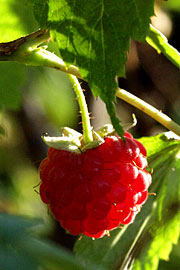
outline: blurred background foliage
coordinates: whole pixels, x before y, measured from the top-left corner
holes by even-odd
[[[0,210],[1,214],[0,237],[0,247],[3,234],[3,221],[12,223],[8,230],[15,233],[17,224],[22,223],[15,217],[21,215],[35,219],[40,218],[46,226],[41,236],[65,247],[71,249],[76,238],[69,235],[56,223],[40,200],[38,193],[39,178],[37,169],[47,150],[46,146],[41,141],[41,136],[45,131],[52,135],[58,135],[61,126],[68,126],[81,131],[79,110],[74,94],[66,74],[46,68],[28,67],[12,62],[0,62],[0,176]],[[167,114],[180,124],[180,80],[179,71],[162,55],[158,55],[150,46],[132,41],[127,62],[127,79],[119,78],[119,85],[134,94],[145,100]],[[38,26],[34,18],[31,6],[24,0],[0,0],[0,42],[8,42],[37,30]],[[171,44],[180,51],[179,25],[180,21],[180,0],[159,1],[156,2],[155,16],[152,20],[153,24],[167,36]],[[138,120],[137,126],[131,131],[135,137],[154,135],[166,130],[148,116],[122,101],[118,100],[117,105],[118,114],[123,122],[130,122],[131,114],[135,113]],[[109,121],[104,105],[99,99],[94,100],[86,83],[82,82],[82,86],[86,89],[85,93],[89,107],[93,117],[92,123],[96,129]],[[169,262],[160,262],[159,269],[180,269],[180,244],[174,248]],[[22,265],[34,265],[30,268],[14,268],[7,264],[3,266],[0,261],[0,269],[36,269],[39,263],[31,260]],[[13,264],[15,253],[8,249],[6,253],[0,248],[0,258],[7,259]],[[58,55],[56,44],[49,42],[49,49]],[[68,269],[81,269],[81,265],[72,265]],[[15,215],[13,219],[3,213]],[[21,252],[17,260],[21,261]],[[45,269],[56,269],[56,265],[54,268],[42,268]],[[57,269],[61,269],[57,262]],[[7,238],[4,244],[8,245]]]

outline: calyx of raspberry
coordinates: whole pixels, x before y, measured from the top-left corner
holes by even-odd
[[[85,145],[84,143],[83,136],[82,134],[70,128],[64,127],[61,130],[61,134],[63,135],[56,137],[52,137],[47,135],[43,135],[42,138],[45,143],[46,144],[51,147],[56,148],[54,149],[65,150],[71,152],[79,153],[84,152],[88,149],[94,148],[99,146],[100,144],[104,143],[104,139],[99,136],[94,130],[93,133],[93,142],[89,143]]]
[[[63,127],[61,130],[61,136],[53,137],[47,135],[43,135],[42,138],[45,143],[46,144],[50,147],[61,150],[65,150],[71,152],[79,153],[84,152],[88,149],[96,148],[97,147],[103,143],[104,143],[104,138],[107,136],[114,135],[115,131],[112,125],[110,124],[106,124],[101,128],[96,131],[92,130],[93,134],[93,142],[91,142],[85,145],[84,142],[83,135],[80,133],[68,127]],[[133,119],[133,123],[127,123],[123,125],[122,125],[125,131],[126,130],[131,127],[135,126],[137,121],[135,115],[132,115]]]

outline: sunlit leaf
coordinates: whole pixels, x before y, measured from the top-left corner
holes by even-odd
[[[61,0],[63,1],[53,0],[46,1],[42,0],[31,0],[30,2],[34,4],[34,11],[36,18],[39,22],[41,27],[47,27],[51,29],[51,34],[52,38],[58,41],[60,53],[64,61],[69,64],[73,64],[79,67],[82,77],[88,80],[91,89],[95,97],[100,96],[105,103],[113,125],[119,134],[123,135],[123,130],[119,123],[119,119],[117,118],[114,104],[115,100],[115,93],[117,89],[117,83],[115,79],[116,76],[125,76],[125,70],[126,56],[129,49],[130,37],[140,41],[144,41],[149,29],[150,16],[153,15],[153,8],[154,0],[146,1],[137,0],[95,1],[97,0],[87,1]]]

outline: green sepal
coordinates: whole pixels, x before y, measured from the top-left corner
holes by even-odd
[[[43,134],[42,139],[45,143],[47,145],[56,149],[69,151],[72,152],[81,153],[80,146],[80,140],[77,144],[78,140],[71,136],[72,137],[51,137]]]
[[[64,136],[68,136],[68,137],[72,136],[74,138],[79,138],[83,135],[82,134],[76,131],[75,130],[68,127],[65,127],[61,128],[61,131]]]
[[[97,147],[101,145],[103,143],[100,141],[94,141],[92,142],[91,142],[87,144],[81,149],[83,151],[81,152],[85,152],[89,149],[92,149]]]
[[[104,137],[113,135],[117,132],[116,131],[112,125],[111,124],[107,124],[105,125],[99,129],[98,129],[96,133],[102,138],[104,138]],[[122,124],[123,130],[125,131],[133,127],[137,124],[137,120],[135,114],[132,114],[132,122],[128,123],[126,123]]]
[[[115,130],[111,124],[107,124],[105,125],[99,129],[97,130],[97,134],[101,137],[103,138],[109,135],[111,135],[115,134],[116,131]]]
[[[92,129],[93,133],[93,139],[95,139],[91,142],[87,144],[83,147],[82,147],[81,151],[84,152],[89,149],[95,148],[99,146],[105,142],[103,138],[98,133],[93,130]]]
[[[124,130],[125,131],[126,131],[135,126],[136,126],[137,122],[137,120],[135,114],[132,114],[132,122],[128,123],[122,124],[122,126]]]

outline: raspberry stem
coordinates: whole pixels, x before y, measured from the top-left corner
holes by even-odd
[[[73,86],[79,105],[82,119],[83,133],[84,141],[85,145],[91,142],[93,142],[92,128],[90,122],[90,121],[87,104],[84,96],[83,91],[80,84],[78,80],[74,75],[68,74],[68,76]]]
[[[163,126],[172,131],[179,136],[180,136],[180,126],[176,123],[169,117],[165,114],[151,105],[132,94],[125,90],[119,88],[116,93],[116,96],[142,111],[163,125]]]

